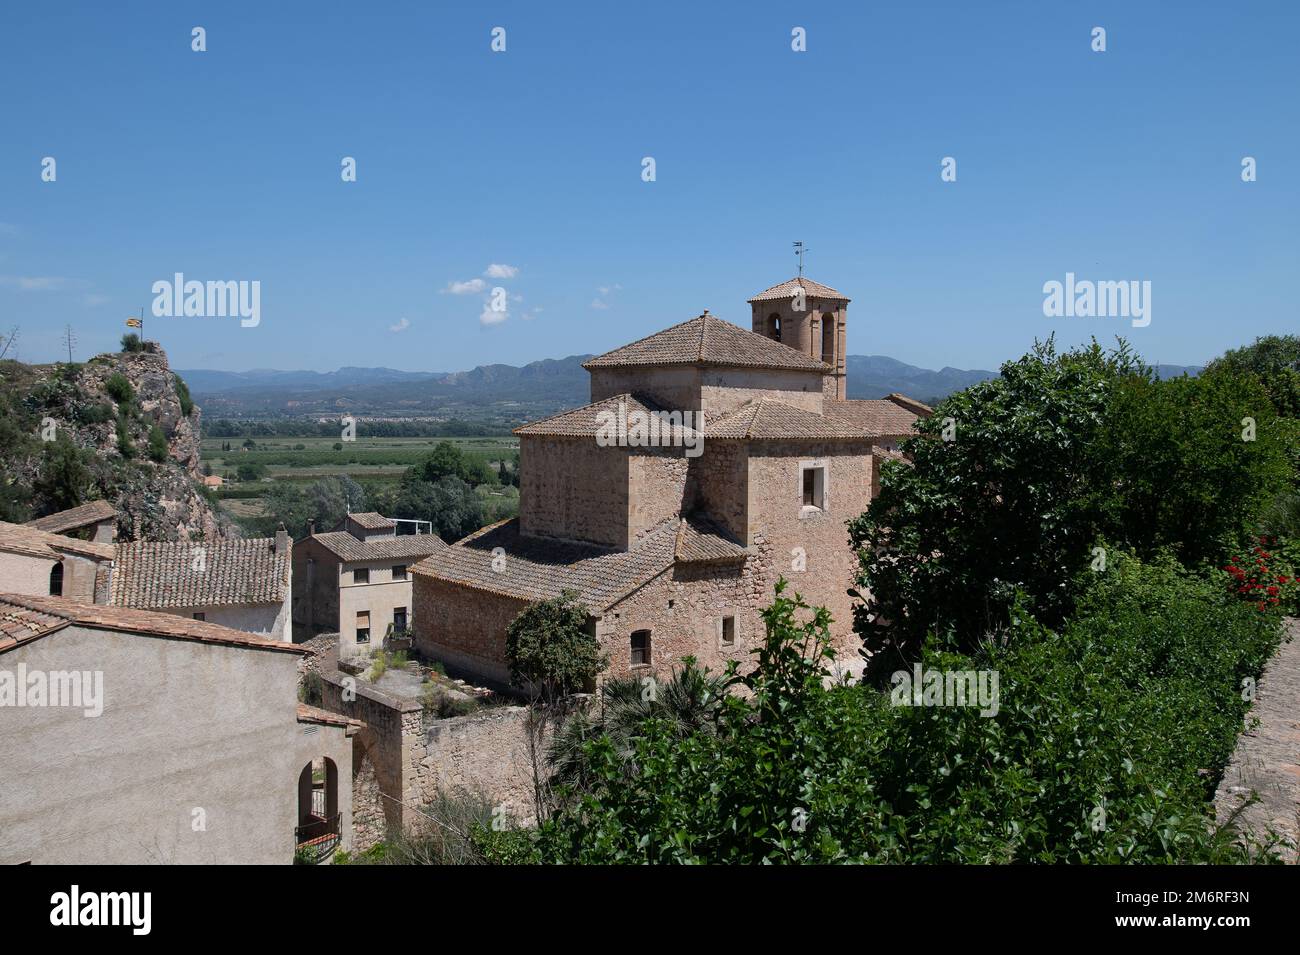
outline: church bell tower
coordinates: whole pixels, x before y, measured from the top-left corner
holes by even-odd
[[[814,359],[820,360],[831,367],[827,377],[826,398],[847,400],[845,355],[847,308],[849,299],[835,290],[800,276],[761,292],[748,300],[752,310],[752,331],[780,342]]]

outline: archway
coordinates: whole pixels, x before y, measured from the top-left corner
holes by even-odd
[[[317,757],[306,764],[300,772],[298,782],[298,822],[295,834],[295,861],[311,864],[319,863],[333,853],[339,843],[341,830],[338,803],[338,769],[333,760],[327,757]]]

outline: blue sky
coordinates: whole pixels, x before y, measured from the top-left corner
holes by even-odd
[[[1148,360],[1192,365],[1261,334],[1300,331],[1295,283],[1300,263],[1300,59],[1295,52],[1300,3],[1230,3],[356,3],[6,3],[0,43],[0,327],[21,326],[20,357],[54,360],[65,323],[74,326],[80,358],[112,346],[161,278],[261,281],[261,325],[243,329],[236,318],[146,318],[148,337],[161,339],[176,367],[329,369],[352,364],[439,371],[603,351],[698,314],[703,308],[747,326],[746,297],[795,273],[791,241],[808,243],[807,274],[850,295],[849,353],[889,355],[921,366],[994,367],[1054,330],[1063,343],[1124,333]],[[1044,318],[1042,285],[1069,272],[1092,279],[1152,282],[1151,324],[1142,329],[1120,318]],[[483,325],[484,293],[447,291],[477,279],[512,295],[507,320]],[[357,158],[357,182],[340,180],[342,156]],[[1258,160],[1258,182],[1241,182],[1243,156]],[[940,182],[942,157],[957,159],[957,182]],[[207,53],[191,51],[192,27],[207,29]],[[1091,51],[1092,27],[1107,29],[1107,52]],[[57,159],[57,182],[40,181],[44,156]],[[807,29],[807,52],[790,50],[794,26]],[[506,52],[489,50],[494,26],[506,28]],[[657,181],[641,181],[643,156],[655,157]],[[493,263],[517,270],[508,280],[483,275]]]

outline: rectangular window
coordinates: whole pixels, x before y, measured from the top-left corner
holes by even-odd
[[[721,642],[723,646],[734,646],[735,642],[735,616],[722,617],[721,628]]]
[[[392,568],[392,578],[394,581],[407,579],[407,565],[394,565]]]
[[[368,568],[358,568],[353,571],[353,584],[368,584],[370,581],[370,573]]]
[[[631,666],[645,666],[651,664],[651,630],[639,630],[632,633],[630,637],[630,660]]]
[[[356,643],[368,643],[370,639],[370,626],[369,611],[365,611],[356,613]]]
[[[205,612],[194,612],[193,615],[193,619],[199,621],[205,621]]]
[[[393,626],[395,631],[403,631],[407,629],[407,609],[403,607],[394,608]]]
[[[806,465],[801,468],[801,481],[802,503],[803,507],[824,510],[826,505],[825,500],[826,472],[825,466],[818,466]]]

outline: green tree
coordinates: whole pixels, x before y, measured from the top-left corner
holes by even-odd
[[[169,449],[166,437],[160,427],[153,425],[150,429],[148,443],[148,455],[151,460],[157,463],[162,463],[168,459]]]
[[[457,477],[447,475],[435,483],[417,479],[404,479],[387,509],[388,516],[405,519],[430,521],[435,532],[446,541],[453,542],[483,526],[482,505],[473,488]]]
[[[267,473],[267,467],[263,464],[251,462],[239,464],[236,471],[240,481],[245,482],[253,482],[261,480]]]
[[[495,483],[496,476],[486,461],[480,456],[467,454],[452,443],[443,441],[439,443],[431,454],[419,465],[407,471],[409,477],[432,483],[436,483],[448,476],[457,478],[473,487],[478,485]]]
[[[62,433],[56,440],[45,444],[38,473],[33,483],[33,491],[42,511],[49,513],[78,506],[86,501],[92,482],[92,477],[87,464],[87,455]]]
[[[507,627],[506,658],[512,682],[517,686],[534,688],[545,702],[552,703],[566,695],[583,690],[607,664],[588,625],[589,613],[572,591],[565,591],[560,596],[528,605]]]
[[[108,394],[119,406],[128,404],[134,399],[134,390],[129,380],[119,372],[114,372],[105,380],[105,389]]]
[[[127,353],[137,353],[144,351],[144,345],[140,337],[134,333],[126,333],[121,338],[121,351]]]

